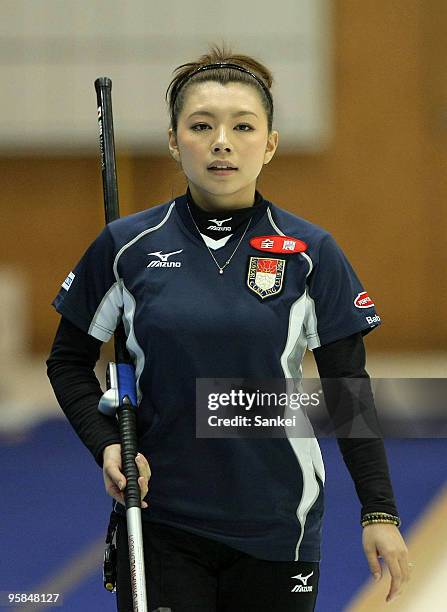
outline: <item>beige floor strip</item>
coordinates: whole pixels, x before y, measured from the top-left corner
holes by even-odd
[[[390,586],[390,574],[386,569],[380,582],[376,585],[372,579],[366,583],[365,587],[358,593],[344,612],[445,612],[447,608],[447,484],[441,490],[425,513],[405,535],[405,539],[409,552],[409,559],[416,564],[412,572],[412,578],[401,596],[388,604],[385,600]]]

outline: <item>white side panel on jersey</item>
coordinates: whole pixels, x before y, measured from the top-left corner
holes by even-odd
[[[317,330],[317,320],[314,301],[308,294],[306,289],[305,298],[305,311],[304,318],[305,338],[302,342],[307,344],[307,348],[312,350],[321,345]],[[315,471],[324,485],[325,482],[325,469],[320,447],[316,438],[312,437],[310,440],[310,450]],[[287,359],[287,364],[283,364],[283,371],[287,366],[291,372],[296,368],[297,359],[295,354],[295,359],[291,359],[292,352]],[[267,209],[268,217],[273,228],[281,235],[285,235],[275,223],[273,220],[270,208]],[[308,261],[309,269],[306,278],[309,276],[313,269],[313,263],[309,255],[301,251],[300,255]],[[300,378],[302,375],[302,370],[301,363],[306,347],[305,347],[299,360],[299,366]],[[281,359],[287,354],[288,343]],[[304,329],[300,333],[300,339],[304,331]],[[290,337],[290,326],[289,328],[289,339]],[[291,313],[291,319],[294,314]],[[301,322],[297,323],[301,326]],[[310,421],[309,426],[311,427]]]
[[[307,344],[308,348],[312,350],[322,345],[321,344],[318,333],[317,322],[317,318],[315,308],[315,303],[306,289],[306,298],[305,313],[304,326],[306,333]],[[311,449],[315,470],[324,485],[325,482],[325,469],[320,447],[316,438],[311,440]]]
[[[122,299],[122,295],[120,283],[116,281],[104,296],[96,311],[89,328],[88,333],[103,342],[107,342],[112,336],[120,318],[123,304]]]
[[[287,438],[296,456],[302,473],[303,485],[302,496],[296,512],[301,528],[300,537],[296,545],[295,560],[299,561],[299,550],[304,533],[307,515],[317,499],[320,492],[320,488],[315,473],[314,456],[316,456],[314,445],[318,447],[318,443],[314,436],[313,428],[304,409],[294,410],[287,406],[284,414],[285,418],[295,416],[296,427],[291,428],[290,435],[286,427]],[[281,356],[281,365],[286,379],[295,379],[287,382],[287,393],[299,390],[299,384],[302,379],[302,360],[307,347],[306,333],[303,325],[306,312],[307,292],[292,304],[289,317],[288,335],[285,348]],[[298,431],[301,437],[294,437]],[[319,477],[321,473],[321,466],[319,466]]]
[[[318,333],[317,319],[314,300],[313,300],[306,290],[307,299],[306,302],[305,325],[308,348],[312,350],[321,346],[320,339]]]
[[[135,373],[136,385],[138,404],[140,404],[142,398],[142,394],[139,383],[141,374],[143,370],[145,362],[145,355],[136,338],[134,328],[134,319],[136,308],[136,303],[135,299],[129,290],[122,284],[124,312],[123,310],[123,323],[127,339],[126,344],[129,353],[133,359],[135,367]]]
[[[325,469],[322,455],[320,447],[316,438],[313,438],[310,440],[311,444],[311,450],[312,458],[315,470],[317,474],[321,480],[324,486],[325,482]]]
[[[281,364],[285,377],[298,379],[302,379],[302,368],[301,364],[306,348],[306,339],[303,333],[303,325],[305,314],[306,298],[306,294],[304,294],[293,303],[290,310],[289,319],[288,333],[286,345],[281,356]]]
[[[138,403],[141,402],[142,395],[140,387],[140,377],[144,367],[145,356],[143,351],[136,339],[133,322],[135,314],[135,298],[125,286],[118,274],[118,261],[124,251],[133,245],[141,238],[150,232],[154,232],[165,224],[169,217],[175,205],[174,199],[161,222],[141,232],[120,248],[113,263],[113,270],[116,280],[114,287],[117,286],[119,292],[121,309],[119,313],[120,316],[123,309],[123,324],[127,339],[126,344],[127,349],[134,360],[135,368],[135,375]],[[117,324],[118,318],[113,329],[114,330]],[[112,334],[110,334],[107,339],[108,340]]]

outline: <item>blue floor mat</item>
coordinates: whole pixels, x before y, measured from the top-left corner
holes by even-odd
[[[76,436],[68,422],[63,419],[51,419],[34,426],[19,442],[0,435],[0,453],[2,500],[0,535],[2,550],[9,553],[0,555],[0,591],[31,591],[55,576],[80,556],[94,543],[105,537],[112,500],[105,494],[101,470]],[[354,487],[335,440],[321,439],[320,443],[326,470],[326,505],[323,534],[321,572],[316,612],[342,612],[370,574],[361,543],[360,507]],[[445,462],[447,443],[444,439],[394,440],[385,441],[396,500],[402,520],[403,535],[424,510],[445,482]],[[102,584],[102,568],[100,564],[88,571],[83,580],[63,593],[64,603],[60,610],[116,611],[115,595],[106,592]]]

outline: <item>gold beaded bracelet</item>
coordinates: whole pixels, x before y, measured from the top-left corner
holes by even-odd
[[[390,523],[400,527],[401,523],[400,518],[394,515],[386,513],[380,512],[374,512],[366,514],[362,517],[361,522],[362,527],[373,524],[380,523]]]

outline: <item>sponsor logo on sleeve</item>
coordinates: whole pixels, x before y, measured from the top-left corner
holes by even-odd
[[[72,272],[70,272],[64,281],[61,286],[67,291],[69,290],[75,277],[75,274]]]
[[[374,325],[378,323],[381,321],[380,316],[376,314],[377,315],[371,316],[373,317],[367,316],[366,317],[367,324]]]
[[[374,305],[373,301],[371,299],[366,291],[362,291],[364,292],[358,293],[358,294],[354,301],[354,305],[358,308],[362,309],[367,308],[373,307]]]

